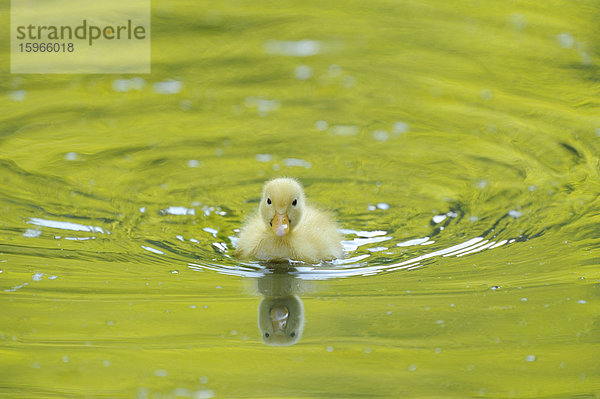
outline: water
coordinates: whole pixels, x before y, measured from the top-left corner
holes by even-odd
[[[339,7],[313,2],[272,4],[232,2],[186,5],[153,1],[153,62],[151,75],[3,75],[0,126],[0,384],[1,397],[196,398],[329,397],[600,397],[600,241],[598,76],[597,21],[600,10],[595,2],[522,4],[486,2],[351,2]],[[283,269],[232,258],[232,236],[257,205],[263,181],[281,174],[300,178],[311,201],[333,212],[345,232],[345,259],[318,266],[294,263]],[[260,304],[286,300],[296,334],[286,347],[267,346],[259,320]]]

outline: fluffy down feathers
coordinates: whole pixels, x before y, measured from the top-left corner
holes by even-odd
[[[312,263],[317,263],[324,260],[331,260],[342,256],[341,237],[335,224],[328,213],[321,211],[306,203],[302,186],[293,178],[276,178],[265,183],[258,212],[249,219],[241,230],[237,244],[236,255],[241,258],[274,261],[292,259]]]

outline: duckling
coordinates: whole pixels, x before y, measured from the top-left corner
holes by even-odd
[[[292,178],[276,178],[265,183],[258,212],[250,218],[242,228],[237,243],[236,255],[241,258],[246,259],[252,258],[265,261],[280,261],[288,259],[313,263],[342,257],[341,237],[336,225],[327,212],[319,210],[307,203],[303,189],[300,183]]]

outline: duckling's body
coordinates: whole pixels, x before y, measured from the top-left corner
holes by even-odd
[[[342,256],[341,238],[336,226],[328,213],[321,211],[306,203],[302,187],[295,179],[287,178],[278,178],[265,183],[258,213],[251,217],[241,230],[237,244],[236,254],[240,257],[245,259],[252,258],[260,260],[271,261],[292,259],[312,263],[317,263],[324,260],[331,260]]]

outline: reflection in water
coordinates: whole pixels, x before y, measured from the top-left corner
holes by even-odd
[[[304,324],[304,309],[302,301],[296,294],[300,289],[301,280],[291,275],[287,269],[269,269],[272,273],[266,273],[257,280],[258,291],[264,296],[258,308],[258,325],[264,342],[269,345],[280,346],[288,346],[297,343],[302,335]]]

